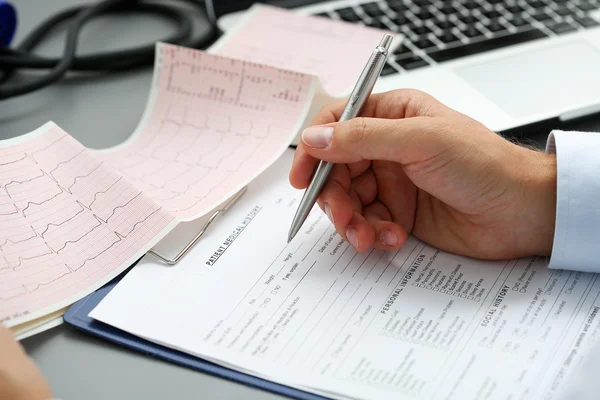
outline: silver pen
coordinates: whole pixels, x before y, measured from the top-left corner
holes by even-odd
[[[346,121],[354,118],[359,114],[371,93],[379,76],[385,64],[390,47],[393,39],[390,34],[386,34],[373,52],[368,62],[362,72],[347,102],[339,121]],[[301,200],[290,229],[288,236],[288,243],[293,239],[302,226],[313,207],[334,165],[333,163],[320,161],[311,181],[306,190]]]

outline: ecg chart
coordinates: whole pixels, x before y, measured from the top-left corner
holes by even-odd
[[[314,78],[307,75],[208,54],[176,46],[160,45],[157,69],[161,74],[155,82],[151,115],[129,142],[100,155],[107,163],[181,220],[189,220],[203,215],[239,190],[275,160],[284,150],[295,136],[307,113],[314,86]]]
[[[225,56],[238,58],[309,74],[319,77],[326,91],[333,96],[347,96],[369,57],[386,32],[396,37],[397,33],[319,17],[309,17],[282,9],[257,3],[248,11],[246,20],[228,32],[212,47],[210,51]],[[399,40],[395,39],[393,45],[397,45]],[[307,18],[312,19],[307,24]]]
[[[127,182],[75,140],[55,125],[49,123],[30,136],[29,140],[10,147],[0,148],[0,320],[12,324],[44,312],[50,304],[62,304],[93,284],[111,279],[119,267],[153,243],[153,239],[174,219],[133,185]]]
[[[108,150],[91,151],[52,123],[22,137],[0,143],[0,323],[15,326],[63,308],[99,287],[121,272],[154,245],[179,222],[203,216],[245,186],[280,156],[292,140],[307,115],[314,91],[315,77],[175,46],[160,44],[157,48],[153,84],[144,116],[138,128],[126,143]]]

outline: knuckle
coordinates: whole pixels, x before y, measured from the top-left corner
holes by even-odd
[[[405,117],[426,116],[436,116],[439,112],[439,102],[432,96],[425,92],[415,89],[407,89],[401,98],[404,103]]]
[[[319,125],[328,123],[336,121],[335,114],[335,109],[334,105],[329,104],[322,107],[321,108],[312,121],[311,125]]]
[[[332,104],[329,104],[322,106],[321,109],[320,108],[318,115],[326,115],[328,116],[332,114],[333,109],[333,105]]]
[[[359,117],[353,119],[349,122],[346,134],[346,141],[350,144],[359,144],[364,142],[366,137],[368,133],[368,125],[366,119],[363,117]]]

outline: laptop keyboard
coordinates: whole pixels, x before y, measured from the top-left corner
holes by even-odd
[[[390,75],[425,67],[471,55],[543,38],[566,34],[600,25],[598,21],[591,16],[600,13],[600,0],[414,0],[380,0],[361,3],[351,7],[343,7],[320,13],[316,15],[398,32],[405,36],[403,43],[393,52],[383,70],[381,75]]]

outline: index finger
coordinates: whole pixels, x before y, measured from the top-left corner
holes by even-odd
[[[289,179],[292,186],[297,189],[302,189],[306,188],[311,176],[319,161],[307,153],[304,148],[302,141],[300,141],[295,152],[291,170],[289,175]],[[313,120],[310,126],[317,125],[325,125],[337,122],[339,119],[347,101],[348,100],[340,100],[323,107]]]
[[[371,118],[399,119],[404,118],[410,118],[420,116],[434,116],[440,114],[444,108],[441,103],[431,96],[418,90],[410,89],[399,89],[391,91],[380,93],[371,94],[367,100],[359,116]],[[322,108],[310,125],[323,125],[338,122],[347,103],[347,99],[343,99],[332,103]]]
[[[388,92],[371,94],[360,113],[360,116],[370,118],[400,119],[421,116],[434,116],[443,112],[444,108],[435,98],[421,91],[410,89],[400,89]],[[301,140],[296,149],[289,177],[291,185],[299,190],[306,187],[315,168],[319,161],[307,153]],[[313,120],[310,126],[334,124],[339,121],[348,100],[344,99],[332,103],[322,108]]]

